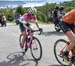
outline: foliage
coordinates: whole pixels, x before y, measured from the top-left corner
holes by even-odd
[[[8,21],[12,21],[14,16],[14,14],[13,9],[7,8],[3,9],[0,9],[0,13],[3,15],[5,15]]]
[[[47,3],[40,7],[36,7],[38,12],[37,13],[37,17],[40,22],[42,22],[47,23],[52,21],[52,13],[54,9],[54,7],[58,5],[59,6],[64,6],[65,11],[67,12],[74,8],[75,8],[75,2],[71,1],[69,2],[65,2],[57,4],[58,3]],[[22,8],[24,7],[20,6],[18,7],[13,9],[11,8],[7,8],[9,7],[2,9],[0,9],[0,13],[5,14],[8,20],[11,21],[14,19],[14,15],[17,13],[22,14],[20,15],[24,14],[25,11],[26,13],[28,8],[26,7]],[[68,6],[69,6],[69,7],[68,8]]]
[[[9,21],[13,21],[14,17],[14,13],[12,9],[10,9],[6,12],[9,14],[6,14],[8,22]]]
[[[24,8],[23,10],[22,6],[20,6],[16,8],[16,13],[18,13],[22,15],[24,12]]]

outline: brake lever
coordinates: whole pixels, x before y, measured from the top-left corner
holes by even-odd
[[[41,30],[38,31],[40,31],[39,35],[41,35],[43,32],[42,28]]]

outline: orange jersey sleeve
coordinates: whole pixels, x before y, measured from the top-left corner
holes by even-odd
[[[69,24],[73,24],[75,21],[75,9],[72,10],[64,15],[62,18],[63,21]]]

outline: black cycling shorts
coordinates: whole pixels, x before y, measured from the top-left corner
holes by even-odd
[[[71,30],[75,30],[75,25],[74,24],[70,24],[63,22],[61,22],[60,25],[60,27],[64,33]]]

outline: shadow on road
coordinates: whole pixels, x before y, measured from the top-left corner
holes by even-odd
[[[62,32],[50,31],[48,32],[44,32],[41,34],[46,36],[53,35],[57,35],[60,36],[65,34]]]
[[[48,65],[51,66],[63,66],[61,65]]]
[[[64,66],[62,65],[48,65],[51,66]],[[70,66],[68,65],[63,65],[66,66]]]
[[[26,56],[26,55],[23,57],[22,53],[21,52],[15,52],[15,53],[12,53],[7,56],[7,61],[0,62],[0,66],[37,66],[38,65],[38,61],[36,61],[34,59],[28,59]],[[25,58],[24,58],[25,57]]]

